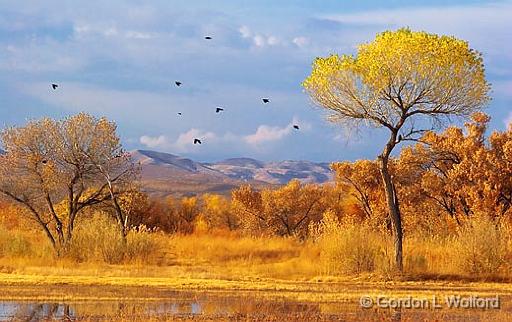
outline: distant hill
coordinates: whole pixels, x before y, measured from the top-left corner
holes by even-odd
[[[296,161],[264,162],[249,158],[234,158],[212,163],[203,163],[171,154],[147,150],[136,150],[131,152],[133,160],[140,163],[142,168],[142,183],[146,191],[155,195],[176,195],[180,196],[200,194],[208,192],[223,194],[228,194],[230,190],[245,183],[258,187],[273,186],[285,184],[293,179],[298,179],[303,182],[312,183],[322,183],[332,180],[332,175],[328,163],[316,163],[308,161]]]

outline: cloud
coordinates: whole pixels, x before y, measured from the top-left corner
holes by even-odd
[[[260,125],[255,133],[244,137],[245,141],[250,144],[258,144],[265,143],[271,141],[276,141],[281,139],[291,133],[292,127],[289,125],[283,128],[278,127],[274,127],[266,125]]]
[[[241,26],[239,29],[240,35],[241,33],[242,38],[250,38],[252,35],[252,33],[250,29],[246,26]]]
[[[182,153],[186,152],[190,152],[194,147],[198,146],[193,144],[195,138],[199,139],[205,143],[214,143],[219,139],[215,133],[193,128],[186,132],[179,134],[175,141],[171,141],[168,137],[164,135],[154,136],[144,135],[140,137],[139,142],[148,148]]]
[[[257,127],[256,132],[248,135],[236,134],[229,132],[219,135],[211,131],[207,131],[195,128],[192,128],[185,132],[178,134],[175,140],[170,139],[167,135],[156,135],[158,136],[143,135],[139,138],[139,142],[148,148],[181,153],[193,152],[197,150],[198,146],[193,144],[195,138],[201,139],[206,149],[214,148],[213,149],[228,145],[232,149],[241,150],[245,147],[250,149],[254,148],[259,151],[263,144],[277,142],[284,139],[295,131],[293,125],[299,125],[301,131],[307,131],[311,130],[311,123],[300,121],[295,116],[292,121],[284,127],[272,126],[264,124]]]
[[[243,139],[246,143],[253,145],[259,145],[264,143],[268,143],[282,140],[287,136],[291,134],[295,129],[292,127],[295,125],[299,125],[300,129],[307,131],[311,129],[311,125],[306,122],[301,122],[295,117],[288,125],[284,127],[264,125],[260,125],[257,129],[255,133],[248,135],[244,136]]]
[[[193,128],[188,131],[179,135],[177,139],[172,145],[177,151],[188,151],[190,147],[194,146],[193,142],[195,138],[199,139],[205,143],[216,140],[218,136],[214,133]]]
[[[274,35],[266,35],[258,33],[254,33],[250,28],[244,25],[239,28],[239,31],[240,35],[243,39],[247,39],[251,40],[253,45],[257,47],[274,46],[278,45],[282,43],[278,37]]]
[[[148,135],[144,135],[140,137],[140,143],[150,148],[160,148],[168,146],[169,142],[166,136],[162,135],[156,137],[146,136]]]
[[[154,33],[150,33],[138,31],[129,31],[125,32],[125,37],[131,39],[152,39],[156,37],[156,34]]]
[[[292,41],[295,45],[301,48],[307,46],[309,43],[309,39],[305,38],[307,37],[295,37]]]
[[[473,46],[481,50],[485,47],[486,52],[503,53],[503,45],[508,47],[511,40],[511,34],[503,31],[512,28],[510,17],[512,10],[512,2],[507,2],[473,5],[463,5],[399,8],[395,9],[373,10],[354,13],[326,15],[322,17],[325,21],[335,22],[345,27],[360,28],[366,26],[373,26],[377,31],[385,28],[396,28],[408,26],[413,29],[417,29],[444,34],[453,34],[458,37],[471,41]]]

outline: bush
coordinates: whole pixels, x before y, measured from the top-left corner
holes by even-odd
[[[0,257],[26,257],[31,256],[33,252],[32,245],[26,236],[20,232],[11,232],[0,226]]]
[[[320,257],[324,274],[333,275],[345,273],[356,273],[371,272],[375,270],[376,266],[383,254],[381,248],[386,239],[384,239],[376,232],[364,225],[348,221],[340,222],[333,212],[327,211],[319,225],[312,226],[312,236],[315,236],[316,242],[320,248]]]
[[[508,235],[503,231],[504,227],[486,218],[476,218],[465,223],[460,230],[453,244],[453,258],[462,273],[487,277],[498,276],[501,268],[505,263],[507,239],[504,237]]]
[[[146,263],[150,261],[159,250],[158,243],[153,232],[147,229],[143,226],[138,227],[129,231],[125,243],[122,238],[117,223],[111,218],[101,213],[85,219],[86,221],[77,226],[67,256],[79,262],[90,261],[101,261],[111,264],[117,264],[125,262],[141,262]]]

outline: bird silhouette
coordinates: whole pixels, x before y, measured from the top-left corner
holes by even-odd
[[[268,103],[270,102],[270,99],[268,98],[262,98],[263,103],[267,104]]]
[[[175,85],[179,87],[180,86],[182,85],[182,82],[178,81],[175,81]]]
[[[196,138],[195,137],[193,144],[202,144],[201,140]]]
[[[54,83],[51,84],[51,85],[54,91],[55,90],[56,90],[59,85]]]
[[[181,116],[183,114],[180,112],[176,113]]]
[[[218,107],[216,109],[216,113],[220,113],[218,112],[224,111],[224,108]]]
[[[43,163],[41,164],[47,164],[47,162],[49,161],[45,160],[40,161]]]
[[[297,125],[293,125],[293,128],[297,130],[299,130],[299,126]]]
[[[211,40],[213,38],[210,36],[205,36],[204,38],[207,40]]]

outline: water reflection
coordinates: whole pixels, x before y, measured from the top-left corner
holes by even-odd
[[[32,302],[20,302],[10,301],[0,302],[0,321],[13,320],[33,321],[48,320],[69,321],[85,319],[94,321],[101,320],[128,320],[145,321],[149,318],[155,318],[159,320],[187,319],[227,320],[259,320],[292,321],[301,320],[336,321],[340,320],[359,321],[377,320],[382,321],[411,321],[422,320],[463,321],[512,320],[511,308],[507,305],[505,309],[491,311],[473,310],[412,310],[364,309],[355,303],[349,301],[333,303],[322,303],[296,302],[284,299],[265,299],[252,296],[239,296],[202,293],[204,294],[181,294],[169,299],[156,301],[92,301],[59,303],[47,302],[36,303]]]
[[[203,315],[213,317],[243,315],[260,316],[292,313],[306,316],[311,314],[315,315],[320,314],[320,304],[312,304],[297,303],[285,301],[275,301],[257,300],[253,298],[234,298],[230,297],[218,298],[203,297],[191,299],[175,299],[171,301],[147,302],[122,302],[114,301],[59,303],[5,302],[0,302],[0,321],[15,320],[33,321],[46,320],[73,320],[79,318],[102,319],[115,318],[144,319],[144,317],[190,317]]]

